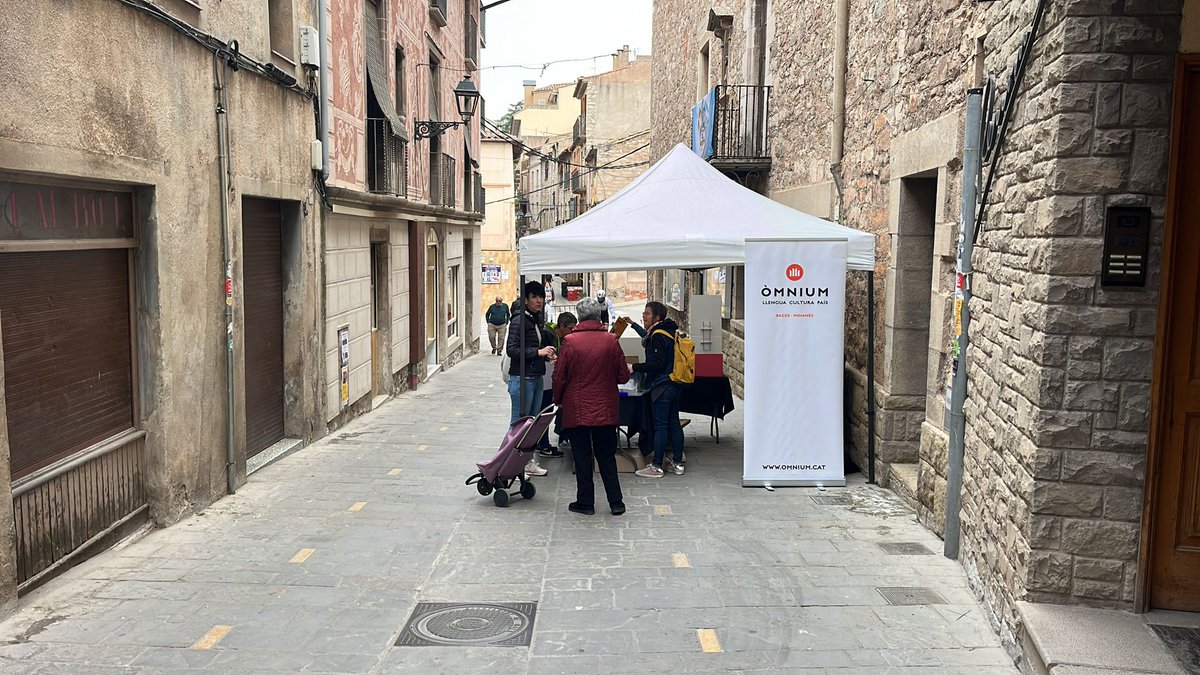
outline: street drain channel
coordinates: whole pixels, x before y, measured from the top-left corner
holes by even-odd
[[[395,646],[529,646],[536,612],[537,603],[418,603]]]
[[[843,496],[812,496],[811,498],[813,502],[819,505],[834,506],[851,506],[853,503],[849,497]]]
[[[911,542],[901,542],[899,543],[880,543],[879,545],[884,551],[890,555],[933,555],[933,552],[922,544]]]
[[[946,604],[945,600],[930,588],[922,587],[877,587],[876,589],[885,599],[889,604],[898,606],[907,605],[921,605]]]

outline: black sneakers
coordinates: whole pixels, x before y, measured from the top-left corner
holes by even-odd
[[[551,446],[539,449],[539,454],[544,457],[556,458],[563,457],[564,453],[555,446]]]

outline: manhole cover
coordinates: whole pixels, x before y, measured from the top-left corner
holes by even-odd
[[[395,646],[526,646],[530,644],[537,603],[418,603]]]
[[[918,605],[945,604],[945,600],[931,589],[923,587],[880,587],[876,588],[890,605]]]
[[[910,542],[903,542],[901,543],[880,543],[879,546],[887,553],[891,555],[933,555],[933,552],[922,544]]]
[[[849,506],[853,504],[849,497],[843,496],[812,496],[811,498],[813,502],[819,505],[842,506]]]

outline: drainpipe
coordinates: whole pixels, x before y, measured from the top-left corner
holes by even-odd
[[[226,472],[228,494],[236,494],[236,469],[234,445],[234,358],[233,349],[234,345],[232,295],[233,276],[232,271],[232,254],[228,200],[229,184],[230,149],[228,130],[228,117],[227,66],[218,54],[214,54],[214,75],[217,104],[215,109],[217,130],[221,228],[225,277],[225,341],[227,386],[226,399]]]
[[[840,170],[844,155],[844,134],[845,130],[847,57],[848,49],[849,0],[834,0],[835,26],[835,41],[833,53],[834,63],[834,79],[832,97],[833,116],[830,131],[830,170],[834,177],[838,195],[835,207],[835,221],[840,222],[842,209],[842,189],[840,179]]]
[[[319,139],[322,145],[322,165],[321,174],[323,180],[328,180],[330,172],[329,113],[329,101],[331,97],[331,78],[329,68],[330,49],[328,43],[331,37],[328,4],[328,0],[318,0],[319,26],[319,39],[320,43],[319,56],[320,73],[319,78],[320,91],[319,114]]]
[[[962,328],[953,343],[953,375],[950,408],[948,415],[950,432],[947,479],[946,512],[944,530],[944,556],[955,560],[959,556],[961,496],[965,447],[965,419],[963,411],[967,389],[967,353],[970,321],[969,306],[972,288],[972,258],[975,236],[978,185],[982,167],[981,143],[983,90],[978,87],[968,90],[966,123],[964,132],[962,189],[955,299],[955,315]]]

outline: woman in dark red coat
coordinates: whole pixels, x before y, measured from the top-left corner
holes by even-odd
[[[630,372],[616,336],[608,332],[600,321],[601,307],[594,299],[586,298],[577,305],[579,324],[564,339],[553,374],[554,401],[562,407],[562,426],[573,450],[577,485],[577,500],[568,506],[570,511],[587,515],[594,514],[593,454],[598,466],[612,513],[620,516],[625,510],[616,467],[617,427],[619,420],[619,396],[617,386],[630,380]]]

